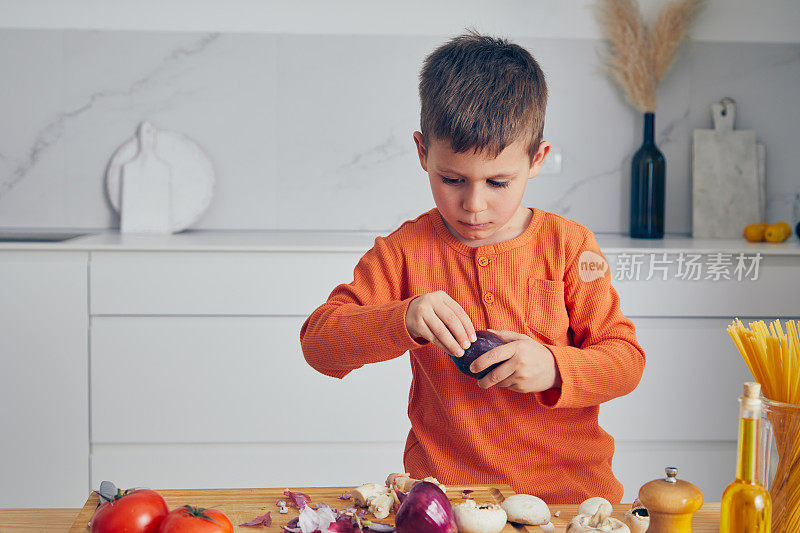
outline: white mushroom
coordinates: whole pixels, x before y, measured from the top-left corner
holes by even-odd
[[[370,512],[378,519],[384,519],[389,515],[395,502],[393,495],[388,493],[386,494],[379,494],[368,499],[368,507]]]
[[[390,489],[379,484],[369,483],[360,486],[352,491],[353,503],[358,506],[363,507],[367,507],[369,498],[382,494],[390,494]]]
[[[579,505],[578,514],[581,515],[587,515],[592,516],[596,514],[601,504],[605,503],[606,504],[610,505],[610,502],[604,498],[600,497],[593,497],[588,499],[587,499]]]
[[[463,502],[455,503],[452,507],[456,523],[459,533],[499,533],[505,527],[507,520],[507,515],[505,510],[501,506],[494,504],[479,505],[473,500],[466,500]]]
[[[597,512],[592,515],[580,514],[573,518],[566,528],[566,533],[583,533],[592,532],[615,533],[631,533],[627,525],[617,519],[611,517],[613,510],[611,504],[607,502],[600,502]]]
[[[633,503],[631,508],[624,516],[624,521],[628,526],[632,533],[646,533],[650,520],[648,511],[637,498]]]
[[[535,496],[524,494],[518,494],[507,497],[502,503],[502,508],[506,511],[509,521],[527,525],[542,525],[548,523],[551,517],[550,511],[546,503],[541,499]]]

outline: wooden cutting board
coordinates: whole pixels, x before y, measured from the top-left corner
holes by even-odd
[[[298,516],[299,512],[296,508],[290,508],[287,514],[280,514],[276,504],[278,500],[289,500],[284,494],[284,488],[261,488],[255,489],[162,490],[158,490],[168,503],[170,510],[186,504],[218,509],[226,514],[234,525],[234,531],[245,532],[279,532],[288,521]],[[455,485],[447,487],[447,495],[451,502],[463,501],[461,492],[466,489],[474,491],[471,495],[478,503],[494,503],[516,493],[507,485],[488,486],[478,485]],[[289,487],[290,491],[307,493],[311,498],[311,504],[323,502],[334,508],[340,509],[352,506],[352,501],[337,499],[346,491],[352,491],[355,487]],[[69,532],[84,533],[99,500],[97,493],[92,492]],[[257,528],[236,526],[266,513],[271,510],[272,526]],[[394,513],[382,520],[375,520],[371,513],[367,512],[366,518],[383,523],[394,523]],[[508,523],[503,532],[531,531],[539,528],[523,529],[516,529]],[[499,496],[492,496],[489,489],[496,489]]]
[[[764,214],[762,209],[764,186],[763,166],[761,160],[764,156],[764,146],[757,147],[754,130],[734,130],[735,104],[732,99],[727,98],[711,106],[714,129],[704,129],[694,130],[692,157],[693,206],[693,238],[738,238],[746,225],[763,221]]]
[[[288,514],[280,515],[275,502],[285,498],[282,488],[260,488],[256,489],[206,489],[184,490],[157,490],[166,500],[170,509],[186,504],[215,508],[225,512],[234,525],[234,530],[238,532],[281,532],[283,525],[298,515],[298,509],[290,508]],[[515,494],[509,486],[455,485],[447,487],[447,497],[454,503],[462,500],[462,491],[466,489],[475,491],[470,495],[479,503],[500,503],[505,497]],[[303,492],[311,496],[312,503],[323,502],[335,508],[341,508],[348,503],[337,498],[346,490],[351,491],[354,487],[289,487],[293,491]],[[717,533],[719,529],[719,503],[707,503],[694,515],[693,526],[694,533]],[[553,514],[559,513],[551,519],[558,533],[563,533],[570,520],[575,516],[578,506],[573,504],[554,504],[548,506]],[[70,529],[70,533],[86,533],[88,524],[98,503],[97,493],[92,493]],[[251,528],[237,526],[269,511],[273,520],[272,527]],[[539,533],[541,529],[535,526],[515,526],[508,523],[502,533]],[[613,516],[621,519],[630,506],[629,504],[616,504]],[[386,519],[378,522],[394,523],[394,513]]]

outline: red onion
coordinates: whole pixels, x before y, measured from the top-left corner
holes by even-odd
[[[436,485],[427,481],[423,481],[414,485],[405,498],[396,515],[395,525],[397,533],[458,533],[451,505],[445,493]]]
[[[481,356],[490,350],[506,343],[497,335],[491,332],[483,330],[476,331],[477,340],[471,344],[464,352],[462,357],[451,356],[451,358],[459,370],[466,375],[477,379],[481,379],[491,371],[502,363],[497,363],[489,367],[478,373],[474,373],[469,370],[470,365]]]

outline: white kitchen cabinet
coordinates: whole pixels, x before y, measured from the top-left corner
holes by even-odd
[[[93,487],[110,478],[126,486],[146,486],[162,488],[353,485],[384,478],[389,470],[401,471],[404,440],[410,425],[405,414],[411,376],[407,356],[362,368],[341,380],[325,377],[304,363],[297,336],[304,317],[103,316],[92,318],[92,398],[116,396],[135,400],[114,405],[93,401],[92,465]]]
[[[126,487],[170,488],[349,485],[381,480],[389,471],[402,470],[402,453],[409,424],[406,413],[410,375],[409,355],[356,370],[341,380],[324,376],[305,364],[299,345],[299,326],[337,284],[351,281],[356,262],[373,243],[374,235],[223,233],[190,232],[169,236],[101,235],[33,251],[0,249],[0,345],[4,362],[0,394],[4,432],[2,444],[4,475],[0,483],[0,506],[78,506],[104,478]],[[630,501],[644,482],[663,475],[663,466],[679,466],[681,477],[695,482],[712,502],[734,475],[737,398],[750,375],[724,329],[735,315],[743,319],[798,318],[800,245],[775,246],[683,239],[648,242],[618,238],[597,240],[613,266],[621,254],[728,251],[764,254],[758,280],[645,281],[614,280],[625,314],[633,320],[648,359],[640,386],[631,394],[602,405],[599,422],[616,440],[614,471],[625,487],[624,501]],[[61,487],[56,494],[32,493],[34,481],[56,478]],[[364,397],[380,402],[380,417],[365,407]]]
[[[353,270],[361,254],[346,252],[320,254],[308,252],[110,252],[93,252],[91,270],[91,313],[97,315],[309,315],[339,283],[352,281]]]
[[[640,384],[632,393],[603,404],[599,417],[601,426],[618,440],[634,442],[699,441],[728,441],[736,439],[738,424],[738,405],[736,399],[742,392],[742,383],[751,379],[748,369],[725,330],[731,320],[718,318],[673,319],[653,318],[633,318],[636,325],[637,338],[645,352],[647,360]]]
[[[164,488],[246,488],[269,487],[288,488],[306,486],[357,486],[369,482],[381,482],[389,472],[403,472],[402,456],[405,441],[381,442],[326,442],[321,434],[318,442],[186,444],[94,444],[92,456],[92,486],[98,487],[103,479],[117,480],[125,486]],[[369,425],[355,414],[330,408],[335,414],[321,412],[317,417],[332,416],[344,426],[353,427],[356,431],[369,429]]]
[[[91,386],[92,406],[92,444],[127,443],[330,443],[404,440],[410,425],[405,414],[411,375],[407,354],[387,362],[363,366],[342,380],[329,378],[311,368],[304,360],[299,344],[299,330],[305,318],[274,316],[250,317],[102,317],[92,317],[92,353]],[[106,402],[101,399],[115,397],[136,399],[129,402]]]
[[[700,488],[707,502],[719,502],[725,487],[735,478],[736,441],[688,441],[676,440],[654,441],[633,441],[617,440],[612,468],[615,475],[624,486],[623,502],[633,502],[638,496],[639,487],[654,479],[663,479],[665,475],[665,467],[674,466],[679,469],[678,477],[689,481]],[[738,405],[734,398],[734,409]]]
[[[87,258],[87,252],[33,251],[0,251],[0,355],[2,362],[0,383],[0,507],[80,507],[85,502],[89,472]]]
[[[92,397],[101,397],[114,391],[131,396],[146,381],[149,395],[119,413],[102,404],[92,404],[94,482],[101,465],[130,483],[140,483],[148,470],[164,486],[181,486],[192,460],[213,465],[204,485],[257,486],[270,483],[252,475],[246,464],[273,464],[280,456],[291,462],[289,467],[269,468],[268,480],[304,479],[311,484],[329,484],[331,470],[343,476],[341,465],[357,465],[353,471],[371,471],[382,464],[399,463],[408,426],[406,411],[410,372],[407,354],[390,362],[365,366],[339,381],[320,375],[304,363],[297,336],[304,318],[325,299],[334,285],[352,280],[352,269],[363,252],[322,251],[290,253],[266,252],[95,252],[92,263]],[[615,471],[626,487],[625,500],[634,499],[640,484],[660,475],[667,463],[681,466],[683,475],[717,498],[730,479],[736,436],[736,398],[749,373],[724,330],[734,313],[753,318],[771,308],[789,316],[794,288],[786,288],[800,262],[798,256],[780,255],[763,259],[758,280],[687,281],[667,280],[614,281],[626,312],[634,321],[648,360],[641,384],[633,393],[603,405],[600,424],[617,439]],[[382,397],[385,416],[376,418],[358,412],[359,397]],[[199,424],[188,412],[218,420],[214,426]],[[207,394],[220,383],[221,374],[225,380],[224,394]],[[373,464],[360,463],[365,449],[372,449]],[[328,418],[315,413],[334,411],[339,415]],[[614,265],[619,251],[606,254]],[[158,458],[175,456],[185,460],[165,461]],[[165,375],[150,375],[157,366]],[[381,479],[382,470],[368,479]],[[141,364],[130,369],[132,358]]]
[[[637,329],[637,338],[645,351],[647,360],[641,382],[632,393],[603,404],[600,409],[599,420],[601,427],[616,439],[613,470],[625,488],[624,501],[631,501],[638,497],[638,488],[648,481],[662,476],[666,466],[679,466],[681,478],[690,480],[704,492],[708,501],[719,501],[725,487],[733,480],[738,426],[738,404],[736,399],[742,392],[742,382],[753,379],[724,329],[731,321],[726,318],[633,318]]]
[[[757,279],[746,278],[739,280],[730,273],[730,279],[705,279],[707,272],[698,281],[688,281],[675,278],[677,266],[676,254],[670,254],[666,257],[669,264],[666,281],[658,273],[648,280],[649,269],[643,269],[639,280],[615,279],[613,285],[620,295],[623,314],[632,317],[762,317],[796,317],[800,312],[800,286],[797,282],[800,271],[800,255],[764,254],[760,262]],[[611,253],[606,256],[612,265],[619,261],[619,253]],[[650,257],[648,253],[643,262],[650,264]],[[656,260],[660,260],[662,254],[656,254]],[[748,258],[755,254],[750,252]]]

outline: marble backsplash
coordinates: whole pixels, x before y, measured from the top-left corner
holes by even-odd
[[[423,57],[449,36],[364,36],[2,29],[0,41],[0,227],[94,229],[117,227],[119,222],[104,194],[104,172],[111,154],[147,118],[163,129],[177,130],[196,140],[211,156],[218,176],[215,198],[195,229],[364,230],[386,232],[433,206],[426,175],[420,168],[411,135],[419,127],[417,77]],[[686,47],[660,87],[655,139],[667,158],[666,232],[688,234],[691,230],[691,130],[711,127],[710,104],[727,95],[737,100],[737,129],[753,129],[767,147],[767,219],[791,221],[794,195],[800,191],[800,173],[791,162],[800,132],[800,107],[795,103],[800,85],[800,44],[693,42]],[[563,155],[562,173],[537,176],[527,187],[526,203],[578,220],[596,232],[626,233],[630,158],[641,142],[642,120],[601,71],[597,53],[598,40],[529,38],[515,41],[533,51],[547,76],[550,90],[545,135]]]

